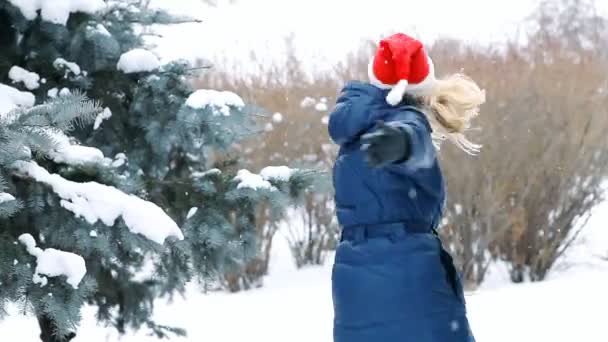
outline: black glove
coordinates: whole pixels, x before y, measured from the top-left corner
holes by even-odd
[[[382,121],[377,121],[373,130],[369,133],[364,134],[361,138],[361,150],[365,152],[367,161],[372,167],[380,167],[392,163],[400,161],[404,161],[408,159],[410,155],[410,144],[409,137],[405,131],[401,128],[389,125]]]

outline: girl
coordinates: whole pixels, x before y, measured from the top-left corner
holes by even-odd
[[[450,140],[467,153],[473,154],[479,151],[480,146],[470,142],[464,134],[472,118],[478,115],[479,107],[485,100],[485,94],[471,79],[459,74],[435,80],[433,63],[420,42],[404,34],[396,34],[381,41],[369,67],[370,83],[351,82],[344,88],[330,117],[329,130],[331,139],[341,146],[334,168],[335,198],[339,223],[342,227],[341,240],[336,253],[332,276],[335,342],[474,342],[467,320],[463,290],[450,255],[443,249],[435,231],[440,220],[446,196],[444,183],[435,150],[441,140]]]

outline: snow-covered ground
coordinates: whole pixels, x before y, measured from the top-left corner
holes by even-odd
[[[608,305],[608,261],[601,260],[600,256],[608,256],[608,201],[595,209],[594,214],[579,242],[558,265],[545,282],[517,285],[509,284],[499,268],[478,291],[467,295],[471,322],[479,342],[570,342],[574,341],[595,342],[608,342],[608,330],[606,326],[606,309]],[[263,288],[237,294],[217,293],[204,295],[193,285],[185,299],[178,299],[170,304],[159,300],[156,317],[160,323],[185,327],[189,334],[188,339],[176,338],[171,341],[198,342],[208,341],[227,342],[258,341],[262,342],[331,342],[332,312],[330,281],[331,265],[312,267],[299,271],[294,268],[283,236],[279,235],[275,245],[270,273]],[[0,341],[37,341],[38,328],[35,319],[17,314],[17,309],[14,315],[0,323]],[[120,340],[116,333],[95,324],[93,310],[88,308],[76,342],[111,342]],[[158,340],[142,332],[122,337],[123,342],[150,342]]]

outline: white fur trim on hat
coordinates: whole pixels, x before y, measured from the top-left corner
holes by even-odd
[[[400,80],[390,91],[387,96],[386,99],[389,104],[393,106],[397,106],[402,101],[405,94],[407,90],[409,84],[407,80]]]

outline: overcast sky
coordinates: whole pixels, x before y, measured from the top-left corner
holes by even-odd
[[[164,31],[165,37],[161,42],[158,49],[165,59],[221,56],[230,60],[242,60],[252,50],[271,59],[281,59],[283,37],[290,33],[295,34],[295,44],[299,54],[305,59],[330,63],[341,60],[347,52],[355,49],[363,39],[378,37],[387,32],[398,30],[413,34],[424,41],[430,41],[442,36],[454,37],[477,43],[503,40],[507,37],[514,37],[520,24],[538,5],[539,0],[424,0],[420,1],[406,0],[239,0],[233,5],[220,5],[212,9],[199,0],[153,0],[179,13],[185,13],[200,18],[205,23],[183,25]],[[597,3],[603,13],[608,13],[608,0],[602,0]]]

